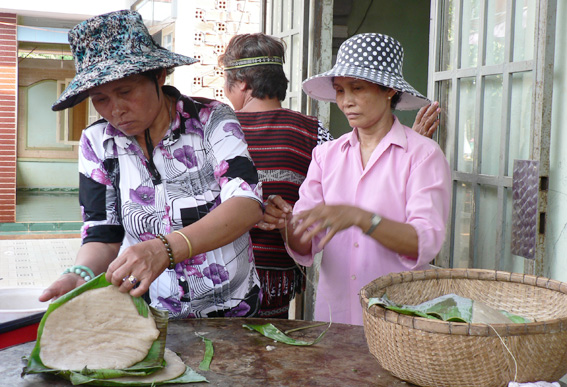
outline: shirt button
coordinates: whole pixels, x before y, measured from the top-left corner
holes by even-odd
[[[356,248],[360,247],[359,246],[359,245],[356,241],[354,244],[355,249]]]
[[[356,275],[352,275],[351,278],[352,280],[356,280]]]

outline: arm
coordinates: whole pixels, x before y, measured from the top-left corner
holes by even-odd
[[[262,217],[262,210],[259,202],[243,197],[233,197],[220,205],[200,220],[180,230],[189,240],[192,246],[192,256],[205,253],[230,243],[253,227]],[[123,253],[110,264],[106,276],[107,280],[117,286],[123,291],[130,291],[131,296],[141,296],[148,290],[149,286],[170,264],[168,254],[162,241],[156,238],[148,241],[142,242],[125,249]],[[183,236],[171,232],[166,238],[171,248],[175,263],[181,262],[189,257],[189,247]],[[133,275],[139,280],[140,285],[131,291],[132,285],[121,280],[128,275]]]
[[[439,103],[436,101],[429,105],[422,107],[418,112],[414,123],[412,129],[418,133],[427,137],[431,138],[436,130],[439,124],[439,119],[438,117],[440,113]]]
[[[82,245],[79,250],[74,264],[88,266],[96,276],[105,271],[108,266],[117,255],[120,248],[120,243],[112,243],[90,242]],[[60,297],[66,293],[83,284],[86,281],[78,275],[73,273],[68,273],[61,276],[42,293],[38,300],[43,302]]]
[[[323,248],[333,237],[337,232],[354,226],[359,228],[364,233],[370,229],[373,213],[354,206],[342,205],[320,205],[310,210],[303,211],[293,217],[293,223],[296,227],[293,232],[294,237],[291,241],[297,249],[305,248],[317,234],[326,230],[326,234],[319,243],[319,247]],[[416,231],[410,224],[398,222],[383,218],[370,236],[378,241],[385,247],[397,253],[410,257],[418,257],[418,239]]]

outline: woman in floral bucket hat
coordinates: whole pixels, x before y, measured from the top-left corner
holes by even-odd
[[[195,59],[170,52],[155,43],[137,12],[119,11],[94,17],[79,24],[69,32],[69,40],[75,60],[76,76],[54,105],[53,110],[69,108],[89,97],[102,119],[84,130],[80,142],[79,162],[80,182],[80,202],[83,212],[82,244],[74,266],[69,269],[41,295],[40,300],[45,301],[62,295],[102,272],[106,272],[106,278],[121,290],[135,296],[144,296],[152,306],[169,311],[170,318],[245,316],[255,315],[262,300],[248,230],[262,218],[262,194],[256,170],[251,160],[240,124],[231,108],[217,101],[187,97],[171,86],[164,86],[167,73],[176,66],[193,64]]]
[[[303,84],[304,91],[310,96],[319,100],[336,102],[354,130],[335,140],[315,147],[307,176],[300,188],[299,199],[292,208],[279,196],[274,196],[268,201],[263,221],[259,226],[266,229],[278,228],[287,244],[287,249],[297,262],[306,266],[313,265],[314,255],[323,250],[315,308],[315,320],[329,321],[329,304],[333,322],[362,324],[362,312],[358,293],[363,286],[378,277],[394,272],[426,268],[438,253],[444,240],[449,209],[450,171],[446,158],[437,143],[401,124],[391,111],[395,109],[417,109],[428,104],[428,100],[405,81],[402,74],[403,50],[399,42],[389,36],[373,33],[352,36],[341,45],[335,66],[331,70],[307,79]]]

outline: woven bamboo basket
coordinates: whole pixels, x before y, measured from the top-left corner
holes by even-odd
[[[375,356],[382,367],[400,379],[422,386],[475,387],[494,387],[507,386],[509,382],[557,381],[567,373],[567,283],[541,277],[498,271],[474,269],[436,269],[434,270],[394,273],[376,279],[362,289],[360,295],[365,333],[370,352]],[[369,297],[382,297],[385,292],[392,301],[400,304],[415,305],[446,294],[454,293],[536,321],[528,324],[472,324],[440,321],[400,314],[377,305],[368,308]]]

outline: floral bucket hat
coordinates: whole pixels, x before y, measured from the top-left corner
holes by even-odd
[[[143,22],[141,15],[135,11],[123,10],[97,16],[82,22],[69,31],[68,38],[75,61],[76,75],[51,108],[55,111],[62,110],[73,106],[84,100],[88,96],[87,91],[94,87],[132,75],[160,68],[170,68],[182,65],[189,65],[195,63],[197,59],[174,53],[156,44]]]
[[[343,42],[338,51],[336,63],[331,70],[311,77],[303,82],[303,89],[306,94],[315,99],[325,101],[336,102],[336,92],[333,87],[332,81],[333,77],[348,77],[360,79],[394,89],[402,94],[395,109],[401,110],[417,110],[431,102],[405,81],[402,74],[403,58],[403,48],[398,41],[389,36],[376,33],[366,33],[356,35]]]

